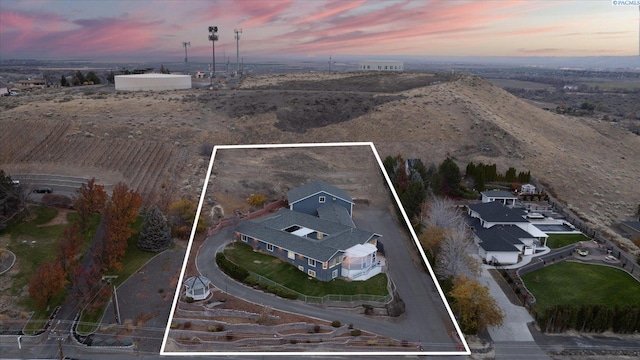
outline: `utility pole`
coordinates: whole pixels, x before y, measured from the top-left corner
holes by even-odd
[[[189,73],[188,68],[188,62],[187,51],[187,47],[190,46],[190,42],[182,42],[182,44],[185,50],[185,63],[186,71],[187,75]]]
[[[329,62],[329,72],[331,73],[332,58],[330,55]]]
[[[60,335],[60,330],[57,330],[57,336],[59,352],[59,359],[62,360],[64,359],[64,357],[62,345],[62,339]]]
[[[239,44],[240,34],[242,33],[242,29],[234,29],[235,36],[237,48],[237,61],[236,59],[237,67],[237,72],[240,73],[239,51]]]
[[[213,76],[214,78],[216,72],[215,65],[215,43],[218,39],[218,35],[217,34],[218,30],[218,26],[210,26],[208,27],[209,33],[209,40],[212,41],[212,70],[210,76],[210,87],[212,90],[213,86]]]

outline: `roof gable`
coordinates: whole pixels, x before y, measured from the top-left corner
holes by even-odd
[[[518,239],[531,237],[527,232],[515,226],[511,225],[509,226],[496,226],[486,229],[477,230],[475,233],[480,241],[479,244],[485,251],[495,251],[514,252],[512,251],[521,252],[515,245],[524,245],[524,243]]]
[[[341,199],[352,204],[354,203],[353,200],[346,191],[334,186],[320,180],[316,180],[311,182],[290,190],[287,193],[287,197],[289,204],[295,203],[319,193],[324,192],[333,196]]]
[[[336,253],[341,252],[357,244],[365,244],[374,237],[381,237],[381,235],[362,230],[342,224],[326,220],[310,215],[282,208],[274,215],[261,219],[241,222],[238,226],[238,232],[259,240],[322,262],[330,260]],[[321,239],[311,237],[299,236],[285,230],[295,225],[311,229],[324,234]]]
[[[495,198],[516,199],[518,198],[511,193],[512,192],[501,190],[491,190],[487,191],[481,192],[481,195],[488,197]]]
[[[509,208],[498,202],[488,202],[486,203],[481,203],[468,205],[469,209],[477,213],[481,219],[487,222],[502,223],[526,223],[530,222],[523,217],[523,212],[519,210]]]

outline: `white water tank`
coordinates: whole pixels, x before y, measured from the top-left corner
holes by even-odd
[[[155,91],[166,90],[189,89],[191,88],[191,79],[190,75],[182,75],[162,74],[153,73],[149,74],[121,75],[115,75],[115,91]]]

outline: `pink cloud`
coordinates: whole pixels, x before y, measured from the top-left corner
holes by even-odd
[[[153,21],[138,20],[126,17],[112,18],[82,19],[74,21],[65,21],[55,14],[33,13],[10,11],[2,11],[0,17],[1,28],[0,32],[2,41],[0,47],[4,55],[8,57],[15,54],[20,57],[36,57],[40,58],[78,56],[88,57],[97,56],[119,56],[153,52],[158,45],[161,37],[163,21],[159,20]]]

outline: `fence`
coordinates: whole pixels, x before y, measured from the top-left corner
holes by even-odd
[[[604,245],[607,249],[611,250],[611,254],[620,260],[622,269],[626,271],[639,281],[640,281],[640,266],[633,257],[624,251],[613,242],[591,227],[584,221],[577,216],[558,201],[551,196],[550,195],[548,201],[554,210],[564,216],[567,221],[569,222],[582,232],[599,243]],[[539,189],[543,190],[544,188],[536,178],[532,177],[531,182]]]
[[[264,205],[262,209],[252,212],[240,217],[236,216],[232,218],[223,220],[215,227],[208,230],[207,234],[209,237],[214,235],[218,233],[222,228],[229,226],[234,225],[238,223],[244,219],[251,219],[262,216],[279,208],[288,206],[288,200],[281,200]]]
[[[329,294],[321,297],[302,294],[294,290],[288,288],[261,275],[249,271],[250,275],[255,277],[259,282],[274,286],[289,292],[297,294],[297,299],[309,303],[320,304],[324,304],[332,302],[372,302],[385,304],[392,300],[392,293],[383,296],[379,295],[362,294],[350,295]]]

